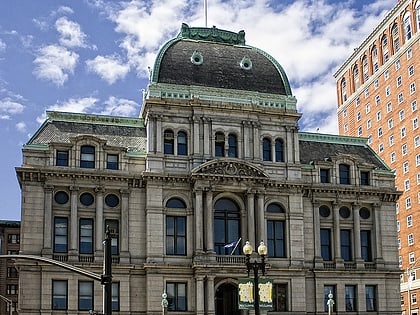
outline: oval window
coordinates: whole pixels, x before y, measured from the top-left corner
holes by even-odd
[[[345,219],[350,217],[350,209],[348,207],[344,206],[339,209],[339,213],[342,218],[346,218]]]
[[[360,209],[359,212],[361,218],[366,219],[370,218],[370,213],[369,209],[368,209],[365,207],[364,207]]]
[[[88,193],[84,193],[80,195],[80,200],[81,204],[86,205],[84,206],[89,206],[93,204],[94,200],[94,198],[92,194]]]
[[[328,206],[323,205],[319,207],[319,212],[320,216],[325,218],[330,216],[330,210]]]
[[[60,191],[56,193],[54,197],[55,202],[59,204],[66,204],[68,202],[69,198],[68,194],[67,193],[63,191]]]
[[[113,194],[108,194],[105,198],[105,202],[107,206],[111,207],[115,207],[118,206],[119,202],[119,197],[117,195]]]

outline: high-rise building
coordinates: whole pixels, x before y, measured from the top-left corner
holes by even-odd
[[[339,69],[335,75],[337,85],[339,134],[367,138],[369,144],[376,152],[395,172],[397,189],[403,192],[396,207],[397,219],[399,258],[399,266],[404,272],[401,277],[401,305],[406,314],[418,314],[418,298],[420,298],[420,274],[418,270],[420,266],[420,133],[419,123],[420,113],[417,102],[418,89],[420,84],[420,1],[404,0],[398,2],[383,20],[352,54]]]
[[[14,259],[0,259],[0,315],[11,315],[17,314],[18,290],[19,278],[17,269],[15,268]],[[10,221],[0,220],[0,255],[19,254],[20,244],[20,221]]]
[[[246,44],[244,31],[236,33],[215,28],[197,28],[183,25],[178,36],[165,44],[158,53],[139,118],[129,118],[68,113],[48,112],[46,121],[23,148],[23,164],[16,169],[22,192],[22,226],[21,253],[46,257],[98,273],[102,273],[104,232],[107,225],[112,233],[112,309],[119,314],[162,314],[162,292],[168,293],[168,314],[242,315],[238,303],[239,279],[247,277],[246,259],[241,249],[247,240],[255,247],[263,239],[268,247],[266,276],[273,281],[271,305],[278,314],[326,314],[330,292],[334,298],[333,312],[373,313],[391,315],[400,315],[398,253],[396,244],[395,203],[399,196],[391,170],[376,155],[364,139],[298,132],[299,113],[287,77],[280,64],[264,51]],[[76,273],[42,262],[17,259],[20,273],[19,314],[82,314],[102,308],[101,284]],[[271,302],[269,293],[262,302]],[[254,252],[252,261],[259,258]]]

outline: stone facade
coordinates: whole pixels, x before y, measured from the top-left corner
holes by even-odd
[[[238,279],[247,276],[242,246],[247,239],[255,247],[263,239],[268,246],[267,275],[274,282],[273,299],[274,312],[280,314],[326,314],[326,294],[333,292],[336,312],[399,314],[399,281],[395,221],[395,203],[398,197],[392,172],[361,139],[298,132],[299,113],[286,76],[278,62],[262,51],[245,44],[242,31],[237,34],[216,29],[192,28],[184,25],[179,36],[165,45],[158,55],[139,119],[50,112],[45,122],[23,149],[23,165],[16,170],[22,189],[22,254],[41,255],[101,274],[103,261],[103,241],[106,225],[111,229],[113,258],[113,309],[118,314],[162,314],[161,293],[168,292],[168,313],[221,315],[245,313],[237,309]],[[101,310],[101,283],[91,283],[88,278],[42,263],[18,259],[20,274],[19,314],[57,314],[61,312],[84,314],[88,309]],[[265,73],[269,73],[272,81],[267,86],[263,85]],[[226,248],[225,245],[239,240],[238,248]],[[248,82],[256,81],[255,89]]]

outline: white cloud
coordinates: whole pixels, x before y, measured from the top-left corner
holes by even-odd
[[[1,52],[5,51],[7,46],[5,42],[0,38],[0,52]]]
[[[22,122],[18,122],[15,126],[16,126],[16,130],[20,132],[25,133],[26,131],[26,127],[27,127],[25,122],[21,121]]]
[[[68,79],[68,75],[73,73],[75,67],[77,63],[79,56],[77,53],[68,50],[64,47],[56,45],[51,45],[40,48],[38,52],[40,54],[34,59],[35,68],[33,73],[37,78],[52,82],[58,86],[62,86]]]
[[[65,102],[58,104],[58,103],[48,107],[48,110],[55,111],[65,112],[84,113],[90,112],[98,101],[98,99],[93,97],[87,97],[83,98],[72,98]]]
[[[111,96],[105,103],[105,107],[100,113],[100,114],[105,115],[112,115],[130,117],[134,116],[138,118],[139,114],[140,105],[138,104],[134,101],[126,99],[121,98],[119,99],[115,97]]]
[[[55,24],[56,28],[60,35],[59,41],[61,45],[68,47],[86,47],[85,38],[86,40],[86,33],[82,32],[79,24],[69,20],[65,17],[60,17]]]
[[[98,56],[94,58],[96,59],[86,61],[87,66],[89,71],[93,72],[97,74],[104,80],[109,84],[113,84],[118,80],[124,78],[130,69],[129,65],[125,64],[120,60],[118,56]]]
[[[4,99],[0,99],[0,120],[6,120],[11,118],[11,115],[14,115],[22,113],[24,109],[24,106],[20,103],[16,102],[9,98],[2,98]]]

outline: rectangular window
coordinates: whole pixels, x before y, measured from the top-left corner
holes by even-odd
[[[350,184],[350,166],[345,164],[340,164],[339,167],[339,174],[340,184]]]
[[[406,127],[402,127],[400,131],[401,135],[401,138],[404,138],[406,135]]]
[[[166,308],[170,311],[187,311],[187,285],[186,283],[182,283],[168,282],[166,285],[166,289],[168,304],[168,308]]]
[[[276,220],[267,220],[267,237],[268,257],[286,257],[285,240],[284,221]]]
[[[7,278],[16,278],[18,277],[18,273],[16,268],[14,267],[7,267]]]
[[[119,221],[117,220],[106,220],[105,223],[105,228],[108,226],[111,234],[111,251],[112,255],[119,255]]]
[[[321,250],[321,255],[324,261],[330,261],[332,260],[331,249],[331,230],[329,229],[322,229],[320,230]]]
[[[20,242],[20,235],[18,234],[8,234],[8,244],[19,244]]]
[[[415,83],[414,82],[410,84],[410,95],[415,93],[416,89]]]
[[[55,310],[67,310],[68,294],[67,281],[65,280],[53,280],[52,283],[52,309]]]
[[[69,166],[69,152],[67,151],[56,151],[56,166]]]
[[[410,252],[409,255],[409,263],[411,264],[415,262],[415,256],[414,252]]]
[[[390,102],[388,103],[387,104],[387,111],[388,113],[392,111],[392,103]]]
[[[320,169],[320,182],[323,183],[329,183],[330,181],[330,174],[329,169]]]
[[[408,215],[406,219],[407,221],[407,227],[411,227],[412,225],[412,215]]]
[[[416,136],[414,139],[414,145],[416,148],[420,146],[420,136]]]
[[[273,311],[281,312],[285,312],[288,311],[287,303],[288,299],[287,284],[274,284],[273,305]]]
[[[414,236],[411,232],[409,235],[408,233],[408,245],[411,246],[414,244]]]
[[[93,288],[94,286],[92,281],[79,281],[78,286],[78,309],[86,311],[93,310]]]
[[[405,201],[406,203],[406,209],[410,209],[411,207],[411,197],[407,197]]]
[[[412,293],[414,294],[411,294],[411,303],[413,304],[417,304],[417,300],[416,293]]]
[[[108,154],[107,157],[107,169],[118,170],[118,166],[119,162],[118,155],[116,154]]]
[[[390,135],[389,140],[389,146],[393,146],[394,144],[394,135]]]
[[[86,145],[81,147],[80,163],[80,167],[83,168],[94,168],[95,166],[95,147]]]
[[[6,294],[9,295],[17,295],[18,293],[18,285],[16,284],[7,284],[6,290]]]
[[[93,220],[91,219],[80,219],[79,244],[79,252],[82,254],[92,254],[93,252]]]
[[[356,305],[357,307],[356,298],[356,286],[354,285],[346,285],[345,288],[345,295],[346,311],[349,312],[353,312],[357,310]]]
[[[113,282],[112,285],[112,311],[120,311],[120,283],[118,282]]]
[[[363,185],[370,185],[369,174],[369,172],[367,171],[361,171],[360,174],[360,184]]]
[[[360,232],[361,240],[360,238],[361,244],[361,253],[362,259],[366,262],[370,262],[372,261],[372,257],[371,238],[370,230],[361,230]]]
[[[376,286],[372,285],[366,285],[365,289],[366,297],[366,311],[376,311],[377,307],[376,306],[377,301],[376,300]]]
[[[68,249],[68,220],[67,218],[59,217],[55,217],[54,220],[54,253],[67,253]]]
[[[341,256],[344,261],[351,261],[352,259],[351,237],[351,231],[349,230],[340,230],[341,251]]]
[[[179,216],[166,216],[166,255],[186,255],[186,218]]]
[[[337,298],[334,297],[336,297],[335,286],[331,285],[325,285],[324,288],[324,311],[327,312],[329,311],[329,304],[330,306],[329,299],[329,294],[331,293],[333,297],[333,300]],[[333,307],[332,310],[335,314],[336,310],[336,303],[333,303]]]

